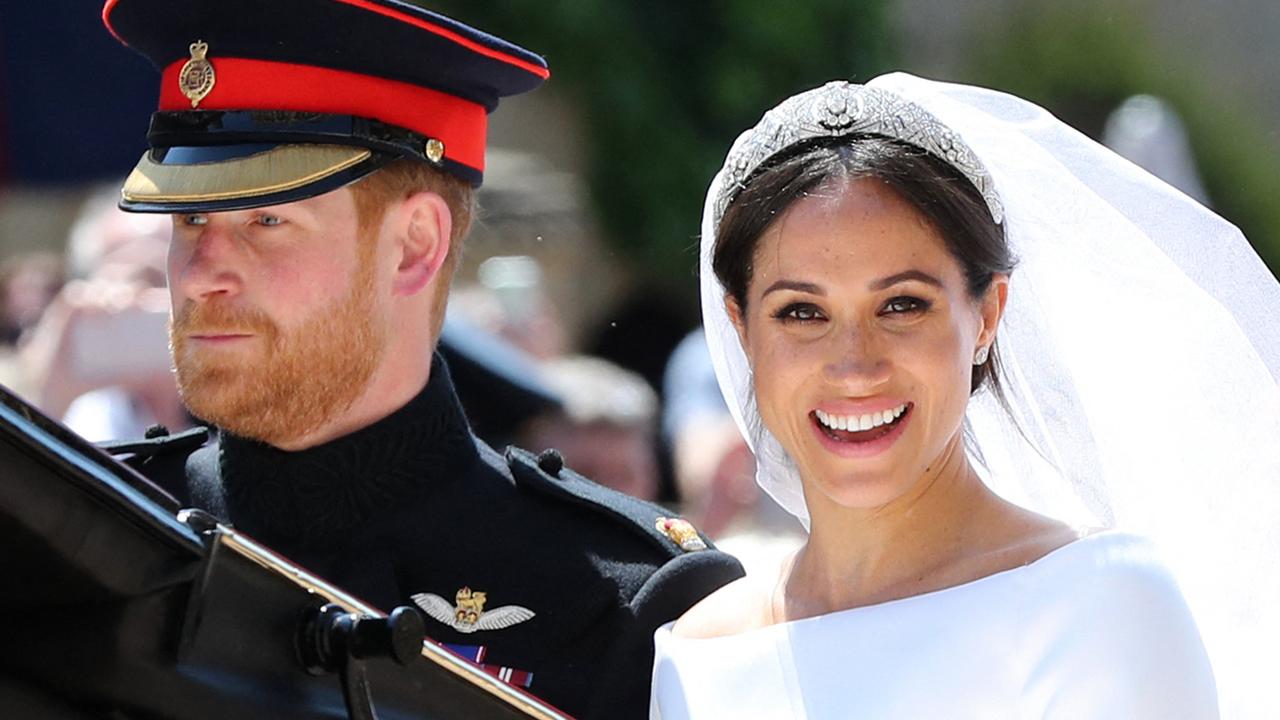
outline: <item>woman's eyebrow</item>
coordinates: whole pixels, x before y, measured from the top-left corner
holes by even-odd
[[[870,290],[877,291],[886,289],[898,283],[910,280],[915,280],[940,288],[944,287],[942,281],[932,275],[919,270],[914,269],[895,274],[872,282],[868,286]]]
[[[775,291],[782,290],[791,290],[818,295],[825,295],[825,291],[816,284],[786,279],[779,279],[766,288],[760,296],[763,297]]]

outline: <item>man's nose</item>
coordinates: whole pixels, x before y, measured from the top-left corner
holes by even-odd
[[[188,299],[201,302],[217,299],[229,299],[241,292],[243,280],[237,259],[235,238],[226,229],[209,224],[193,241],[188,241],[184,249],[175,238],[175,247],[170,252],[179,254],[171,265],[170,282]]]

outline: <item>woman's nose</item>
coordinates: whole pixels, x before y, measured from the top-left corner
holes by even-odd
[[[888,379],[890,364],[884,350],[883,343],[865,327],[852,327],[833,334],[828,344],[824,373],[830,381],[849,386],[856,392],[872,389]]]

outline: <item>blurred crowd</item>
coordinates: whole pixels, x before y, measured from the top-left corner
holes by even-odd
[[[0,351],[0,381],[22,394],[47,413],[94,442],[140,437],[148,426],[158,423],[177,430],[193,423],[182,407],[171,375],[167,344],[168,296],[165,286],[165,264],[170,222],[166,216],[129,215],[115,208],[119,190],[113,184],[91,192],[72,228],[63,257],[42,253],[13,256],[0,271],[0,320],[3,324],[3,347]]]

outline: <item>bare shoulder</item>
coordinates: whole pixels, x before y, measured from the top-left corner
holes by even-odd
[[[987,561],[1009,568],[1032,563],[1088,534],[1088,530],[1073,527],[1065,523],[1010,504],[1004,512],[1004,521],[997,525],[1002,529],[993,535]]]
[[[966,540],[967,548],[945,567],[940,569],[934,580],[942,586],[957,584],[1030,564],[1083,537],[1088,532],[1006,502],[1001,501],[986,513],[976,525],[982,529]]]
[[[734,581],[713,592],[691,608],[677,620],[671,632],[677,637],[689,639],[703,639],[727,636],[759,628],[769,624],[770,590],[774,582],[759,577],[747,576]]]
[[[1031,552],[1041,555],[1046,554],[1098,530],[1093,528],[1076,527],[1055,519],[1021,508],[1017,508],[1017,514],[1014,519],[1015,525],[1019,530],[1025,544]]]

